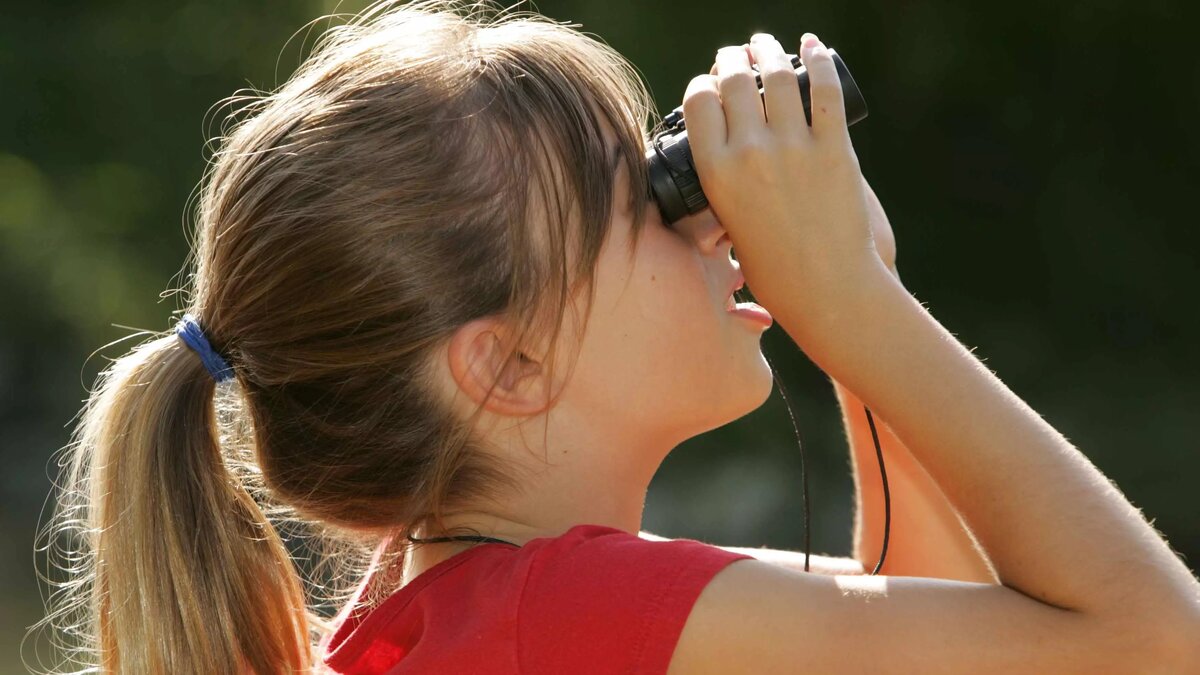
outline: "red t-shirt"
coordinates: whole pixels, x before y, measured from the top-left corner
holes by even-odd
[[[322,645],[323,663],[335,672],[359,675],[418,673],[516,674],[521,673],[665,673],[683,627],[697,597],[712,577],[729,563],[752,557],[693,540],[649,541],[619,529],[581,523],[560,536],[534,539],[519,548],[499,543],[482,543],[434,565],[366,614],[354,608],[367,581],[340,616],[339,628]]]

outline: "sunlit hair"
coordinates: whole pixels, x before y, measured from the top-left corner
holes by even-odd
[[[458,419],[431,385],[432,355],[460,326],[479,317],[499,316],[516,331],[510,359],[521,346],[536,344],[549,363],[567,310],[577,319],[575,298],[590,309],[596,262],[613,214],[615,178],[603,128],[614,130],[631,186],[646,185],[644,149],[657,113],[636,69],[609,46],[540,15],[444,0],[407,4],[380,2],[324,33],[300,68],[274,92],[239,96],[201,184],[183,304],[236,371],[236,380],[216,385],[198,357],[170,330],[153,334],[101,372],[62,459],[55,518],[44,531],[55,587],[46,619],[70,665],[121,673],[289,673],[317,668],[316,643],[333,628],[319,609],[340,606],[367,571],[370,551],[389,534],[399,541],[422,526],[443,534],[442,514],[457,506],[517,488],[523,478],[491,458],[471,431],[478,414]],[[642,190],[630,190],[633,246],[651,204]],[[308,570],[289,546],[299,533],[317,561]]]

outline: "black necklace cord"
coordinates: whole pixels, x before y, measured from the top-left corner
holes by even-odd
[[[474,541],[492,543],[501,543],[520,548],[521,545],[487,536],[481,535],[465,535],[445,537],[425,538],[415,538],[410,534],[407,539],[411,542],[421,544],[434,543],[452,541]]]
[[[882,567],[887,552],[890,529],[890,494],[883,457],[873,417],[869,409],[864,404],[864,407],[874,443],[881,472],[885,506],[885,527],[880,558],[871,575],[877,575]]]
[[[806,467],[805,456],[794,414],[787,397],[785,388],[773,364],[764,352],[764,357],[768,363],[774,379],[784,401],[800,452],[801,470],[802,494],[804,514],[804,540],[805,560],[804,571],[809,572],[809,560],[811,548],[810,543],[810,507],[808,489],[808,472]]]
[[[808,492],[808,472],[806,467],[805,456],[794,414],[787,397],[785,387],[769,357],[764,353],[764,357],[768,363],[774,379],[779,389],[789,416],[800,453],[802,492],[805,525],[804,529],[805,573],[810,571],[809,559],[811,550],[810,539],[810,506]],[[870,410],[864,405],[874,444],[881,473],[885,505],[885,524],[881,554],[879,560],[870,575],[877,575],[882,567],[886,556],[890,532],[890,493],[883,456],[876,428]]]

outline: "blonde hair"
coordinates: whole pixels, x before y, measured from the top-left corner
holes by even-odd
[[[566,309],[583,290],[590,309],[596,260],[609,228],[615,181],[603,128],[614,130],[631,184],[631,254],[648,208],[644,152],[657,112],[636,70],[610,46],[537,14],[495,12],[488,2],[436,0],[403,5],[381,1],[325,33],[300,68],[275,92],[246,96],[206,171],[195,215],[194,273],[184,291],[186,307],[237,373],[234,381],[218,384],[173,330],[153,334],[101,372],[63,457],[57,510],[46,532],[54,565],[68,577],[56,587],[48,616],[71,663],[110,673],[296,672],[318,667],[317,642],[335,628],[310,606],[309,593],[337,607],[363,578],[371,550],[387,536],[406,537],[453,507],[518,487],[521,478],[486,454],[470,430],[479,413],[460,420],[433,391],[430,356],[464,323],[485,316],[501,316],[518,331],[509,359],[525,344],[548,334],[551,356]],[[334,572],[324,585],[300,571],[279,532],[309,533],[318,551],[316,569]]]

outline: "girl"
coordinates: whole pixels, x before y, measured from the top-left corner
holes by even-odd
[[[1113,485],[958,343],[905,290],[895,274],[891,232],[858,171],[831,57],[812,35],[800,52],[812,75],[812,126],[806,125],[798,88],[781,45],[767,35],[719,52],[712,72],[691,81],[683,102],[696,164],[712,208],[666,227],[646,194],[645,148],[654,105],[629,64],[607,46],[535,15],[487,17],[481,4],[376,4],[346,26],[333,29],[283,88],[250,104],[215,156],[199,201],[195,264],[183,319],[112,364],[101,377],[78,428],[58,518],[59,533],[80,533],[57,621],[83,640],[79,659],[108,673],[275,673],[320,670],[348,673],[641,673],[1182,672],[1195,667],[1200,610],[1197,581]],[[806,574],[692,540],[648,541],[639,536],[645,490],[665,455],[683,440],[736,419],[765,402],[773,380],[757,345],[770,317],[724,309],[742,276],[777,322],[817,364],[880,415],[961,513],[994,565],[997,583],[900,576]],[[270,516],[292,516],[341,549],[346,591],[330,593],[344,607],[334,621],[321,620]],[[763,75],[765,99],[754,88],[753,62]]]

